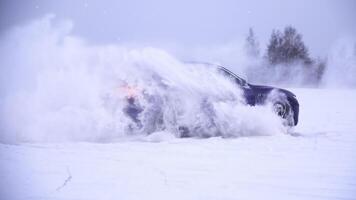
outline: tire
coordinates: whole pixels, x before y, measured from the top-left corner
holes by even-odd
[[[289,103],[280,101],[278,101],[273,104],[273,109],[276,114],[283,119],[283,124],[289,126],[294,126],[294,123],[293,112]]]

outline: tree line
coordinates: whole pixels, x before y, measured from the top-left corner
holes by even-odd
[[[249,58],[259,61],[250,66],[247,72],[248,79],[253,81],[257,80],[265,82],[270,82],[287,83],[294,79],[294,81],[304,85],[316,85],[320,84],[323,75],[326,67],[326,60],[318,58],[311,58],[307,47],[303,41],[302,35],[292,26],[286,26],[283,31],[277,30],[273,30],[266,48],[264,54],[261,55],[261,52],[257,38],[252,28],[250,28],[246,39],[245,50]]]

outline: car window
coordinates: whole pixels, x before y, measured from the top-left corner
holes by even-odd
[[[243,87],[245,87],[247,84],[247,82],[243,79],[234,74],[226,69],[222,67],[220,67],[219,70],[219,72],[223,74],[225,76],[229,78],[235,82],[239,85]]]

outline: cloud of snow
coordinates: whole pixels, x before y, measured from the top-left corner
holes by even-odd
[[[330,51],[328,55],[328,63],[327,68],[325,74],[323,78],[323,83],[325,87],[338,87],[355,88],[356,86],[356,39],[352,37],[343,37],[336,41]]]
[[[309,66],[299,63],[290,64],[286,65],[282,64],[271,66],[264,58],[246,59],[245,73],[249,81],[253,83],[278,85],[282,87],[311,87],[334,88],[356,88],[356,39],[353,37],[341,37],[331,47],[327,56],[323,58],[314,59],[314,64]],[[323,63],[325,68],[320,68]]]
[[[183,63],[162,50],[150,47],[140,48],[129,48],[121,45],[91,45],[70,33],[73,25],[70,21],[57,21],[52,15],[13,29],[1,36],[0,55],[0,94],[0,142],[19,142],[110,141],[130,135],[143,135],[166,132],[175,136],[182,136],[184,131],[187,136],[200,137],[221,136],[226,137],[279,134],[284,131],[282,123],[269,106],[246,106],[241,95],[241,90],[230,80],[218,73],[215,67],[208,67],[201,64]],[[135,96],[135,104],[142,108],[137,117],[138,122],[124,112],[130,106],[128,98],[131,95]]]

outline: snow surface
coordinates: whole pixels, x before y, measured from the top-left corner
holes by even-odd
[[[278,134],[267,136],[255,136],[231,138],[214,137],[206,139],[189,138],[185,139],[177,139],[171,134],[159,132],[149,136],[110,143],[69,142],[65,143],[42,143],[0,144],[0,189],[1,199],[171,199],[328,199],[356,199],[356,105],[356,90],[312,89],[289,89],[296,94],[300,102],[300,124],[288,134]]]

